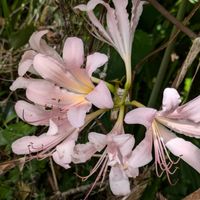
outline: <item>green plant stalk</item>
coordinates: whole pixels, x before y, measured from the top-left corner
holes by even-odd
[[[89,123],[100,115],[109,110],[106,109],[100,109],[87,115],[86,116],[84,127],[83,125],[81,128],[82,131]]]
[[[164,84],[162,84],[164,80],[168,65],[169,65],[170,57],[171,54],[174,48],[175,44],[175,42],[174,42],[170,44],[166,49],[162,60],[161,63],[157,76],[155,84],[151,93],[150,98],[148,104],[149,107],[154,107],[162,86]],[[187,5],[187,0],[182,0],[182,1],[177,14],[177,18],[180,22],[184,18],[186,5]],[[174,26],[170,36],[171,39],[175,33],[177,29],[176,26]]]
[[[126,80],[125,87],[125,91],[128,91],[130,89],[132,80],[132,76],[131,61],[131,55],[129,55],[124,59],[126,71]]]
[[[3,13],[5,18],[8,19],[9,17],[10,12],[9,11],[8,7],[7,0],[1,0],[1,2]]]
[[[119,123],[120,125],[121,121],[123,124],[124,114],[125,106],[123,105],[119,107],[121,108],[120,109],[118,117],[116,124]]]
[[[144,105],[139,102],[135,100],[134,100],[130,102],[125,103],[127,104],[125,105],[130,105],[134,106],[138,108],[141,107],[146,107]]]

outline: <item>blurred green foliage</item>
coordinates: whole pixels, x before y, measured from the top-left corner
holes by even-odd
[[[59,194],[55,187],[49,159],[41,160],[36,159],[28,162],[22,167],[14,162],[18,157],[11,152],[11,145],[13,141],[25,135],[39,134],[44,131],[43,127],[34,127],[25,123],[18,119],[14,111],[14,105],[17,100],[25,98],[23,91],[16,92],[12,92],[8,89],[12,82],[17,76],[17,66],[24,51],[28,48],[27,44],[30,36],[35,30],[49,29],[50,33],[46,38],[49,43],[61,52],[64,39],[67,36],[79,36],[85,41],[85,45],[86,54],[97,50],[106,53],[110,56],[107,69],[100,69],[99,73],[103,71],[106,75],[106,80],[114,84],[124,84],[125,72],[123,63],[117,52],[113,49],[91,37],[88,31],[88,27],[82,16],[74,12],[72,8],[79,4],[88,1],[68,0],[41,0],[37,1],[33,0],[1,0],[0,5],[0,120],[0,199],[4,200],[23,199],[21,200],[32,199],[59,199]],[[133,69],[137,66],[144,57],[168,41],[172,27],[171,23],[149,4],[146,4],[135,35],[132,57]],[[160,199],[158,194],[161,194],[170,200],[177,200],[181,199],[195,190],[200,187],[200,175],[185,163],[181,161],[177,164],[179,168],[176,173],[171,176],[173,181],[174,185],[170,185],[164,174],[161,178],[156,177],[155,172],[150,169],[150,175],[142,179],[148,180],[147,186],[140,196],[142,200]],[[132,98],[136,99],[146,105],[156,81],[156,77],[163,55],[164,49],[145,60],[139,67],[136,73],[133,85]],[[54,167],[60,192],[62,192],[85,185],[90,184],[94,181],[95,177],[91,177],[88,181],[84,182],[74,174],[87,175],[96,162],[96,158],[83,165],[72,165],[71,169],[66,170],[54,164]],[[191,45],[191,41],[184,33],[180,33],[175,42],[175,47],[172,52],[177,56],[175,60],[170,60],[167,72],[162,87],[163,88],[171,85],[186,56]],[[192,83],[191,81],[196,71],[197,61],[195,61],[188,72],[185,81],[179,86],[179,92],[188,100],[200,94],[199,83],[199,72]],[[89,199],[118,199],[117,197],[113,197],[107,186],[101,190],[98,188],[94,190]],[[159,1],[170,12],[175,16],[182,1]],[[200,29],[199,19],[200,12],[197,12],[192,18],[188,26],[194,31],[198,33]],[[107,131],[111,130],[112,124],[107,113],[101,120]],[[80,199],[84,197],[88,189],[82,191],[73,193],[65,198]],[[187,16],[198,2],[197,0],[190,0],[187,5],[185,16]],[[132,126],[128,128],[130,133],[134,129],[134,137],[139,138],[140,132],[138,126]],[[157,107],[161,106],[162,90],[157,101]],[[87,134],[83,135],[80,140],[83,142],[87,140]],[[98,132],[102,132],[96,124],[93,129]],[[192,140],[196,145],[200,146],[200,142],[194,139]],[[149,167],[153,166],[152,162]]]

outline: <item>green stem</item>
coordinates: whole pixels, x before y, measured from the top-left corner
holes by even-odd
[[[132,80],[132,76],[130,75],[132,75],[131,62],[131,56],[126,56],[128,57],[124,59],[126,71],[126,77],[125,90],[128,91],[130,89]]]
[[[131,105],[137,107],[146,107],[144,105],[139,102],[135,100],[134,100],[130,102],[127,102],[127,105]]]
[[[148,106],[153,107],[155,106],[156,102],[157,99],[161,89],[163,81],[164,80],[168,65],[169,65],[170,57],[175,45],[175,42],[174,42],[170,44],[166,49],[161,63],[158,74],[157,75],[156,82],[153,88],[148,104]],[[182,2],[179,8],[177,15],[177,18],[180,22],[183,18],[185,13],[186,3],[187,5],[187,0],[182,0]],[[170,36],[170,40],[172,38],[176,31],[176,26],[174,26]]]
[[[124,116],[124,112],[125,108],[123,104],[121,107],[120,105],[120,109],[118,117],[116,124],[119,123],[123,122],[121,123],[123,123]]]
[[[85,123],[83,127],[81,127],[81,130],[83,130],[89,123],[100,115],[107,111],[106,109],[100,109],[87,115],[86,116]]]

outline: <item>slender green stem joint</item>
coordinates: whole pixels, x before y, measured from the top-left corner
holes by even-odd
[[[125,106],[123,105],[121,106],[120,107],[118,118],[116,123],[123,121],[124,115]]]
[[[132,101],[127,103],[127,105],[131,105],[137,107],[137,108],[142,107],[146,107],[144,105],[139,102],[135,100]]]
[[[130,89],[132,80],[132,76],[130,75],[132,75],[131,62],[131,55],[129,55],[124,59],[126,71],[126,77],[125,90],[128,91]]]

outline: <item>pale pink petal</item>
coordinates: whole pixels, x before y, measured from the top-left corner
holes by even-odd
[[[43,39],[42,38],[44,35],[48,33],[48,30],[44,30],[42,31],[37,31],[32,34],[29,40],[29,41],[31,48],[39,52],[43,52],[45,47],[43,47],[43,45],[47,45]],[[41,44],[41,40],[44,41],[43,43],[45,44]]]
[[[130,177],[134,178],[138,176],[139,174],[139,168],[131,167],[133,166],[128,166],[128,167],[125,171],[127,176]]]
[[[33,79],[29,79],[21,77],[18,77],[12,84],[10,87],[10,90],[15,91],[16,89],[20,89],[21,88],[26,89],[29,84],[34,81]]]
[[[77,80],[83,84],[85,85],[92,90],[94,87],[94,85],[91,80],[85,68],[75,68],[71,70],[68,71],[77,79],[75,80]]]
[[[152,130],[150,127],[149,130],[148,129],[145,135],[145,138],[136,146],[131,155],[128,161],[128,166],[129,166],[134,169],[135,168],[141,167],[149,163],[152,159],[152,139],[153,135]]]
[[[72,161],[75,163],[83,163],[90,159],[91,159],[91,157],[95,154],[97,150],[93,143],[87,142],[89,143],[83,144],[78,144],[74,147],[74,151],[72,155]]]
[[[90,132],[88,135],[89,142],[93,144],[95,147],[97,151],[100,151],[106,146],[107,142],[107,138],[106,140],[107,136],[106,135],[94,132]]]
[[[84,87],[86,86],[80,84],[69,72],[65,71],[64,70],[62,65],[54,59],[48,56],[42,55],[43,54],[39,54],[35,56],[33,63],[35,69],[43,78],[53,82],[59,85],[60,86],[75,92],[87,93],[88,87]]]
[[[123,58],[125,58],[127,52],[126,52],[125,48],[121,35],[121,33],[118,26],[119,24],[118,20],[117,22],[116,14],[115,10],[110,7],[109,4],[105,4],[105,6],[107,10],[107,18],[106,16],[107,23],[107,27],[108,31],[111,36],[112,40],[114,41],[114,45],[113,45],[122,57]]]
[[[150,108],[140,107],[142,108],[137,108],[127,113],[124,120],[127,124],[139,124],[144,125],[147,129],[150,125],[151,127],[151,124],[154,119],[155,115],[157,111],[157,110]]]
[[[134,145],[135,141],[134,137],[132,135],[128,134],[123,134],[119,135],[113,135],[113,140],[119,149],[122,156],[124,157],[130,155]]]
[[[179,157],[186,162],[192,167],[200,173],[200,149],[196,146],[194,145],[190,142],[183,140],[185,139],[179,138],[175,138],[166,143],[167,148],[175,155]]]
[[[55,162],[59,165],[67,169],[71,166],[68,165],[71,163],[72,157],[73,149],[75,145],[75,141],[71,140],[69,142],[66,138],[66,141],[62,142],[61,144],[57,145],[56,150],[53,154],[54,155],[52,155]]]
[[[200,122],[200,96],[199,96],[194,99],[183,105],[177,108],[177,113],[179,118],[186,119],[187,121],[187,119],[192,121],[196,123]]]
[[[38,152],[44,150],[52,145],[53,142],[59,138],[59,136],[48,136],[45,134],[43,134],[38,137],[36,136],[26,136],[21,138],[17,140],[13,143],[12,144],[12,151],[16,154],[20,155],[24,154],[28,154]]]
[[[70,167],[69,163],[65,163],[62,158],[61,156],[60,158],[60,155],[58,151],[55,151],[52,155],[54,162],[66,169],[69,169]]]
[[[123,41],[124,47],[126,53],[130,53],[131,51],[129,50],[131,50],[129,46],[133,46],[132,45],[130,42],[130,28],[129,19],[128,13],[126,9],[128,2],[128,0],[113,0],[113,1],[115,8],[115,12],[117,19],[119,31],[121,35]]]
[[[29,71],[33,63],[34,56],[37,54],[36,52],[32,50],[27,50],[29,51],[26,51],[23,55],[21,60],[19,64],[18,71],[19,76],[23,76],[27,71]]]
[[[103,109],[107,108],[111,108],[113,107],[113,103],[112,98],[110,92],[107,87],[105,83],[102,81],[100,81],[98,85],[94,88],[94,90],[87,95],[86,98],[88,100],[94,105],[99,108]]]
[[[86,101],[84,102],[74,106],[68,110],[67,115],[68,119],[72,126],[77,128],[83,126],[85,122],[86,113],[89,112],[89,111],[91,107],[91,103],[90,103]]]
[[[92,23],[100,32],[105,38],[107,40],[111,43],[112,43],[112,39],[111,38],[105,29],[95,15],[93,11],[97,5],[97,4],[101,4],[105,5],[105,3],[103,1],[99,0],[93,0],[89,1],[87,5],[83,5],[83,4],[80,5],[75,7],[75,9],[78,9],[82,11],[86,11],[90,20]]]
[[[91,77],[92,73],[98,68],[102,66],[108,61],[108,57],[104,54],[100,53],[95,52],[97,53],[90,54],[92,55],[87,56],[86,66],[86,70],[89,76]]]
[[[167,118],[158,117],[157,120],[162,124],[176,132],[183,134],[187,136],[193,137],[200,138],[200,124],[198,124],[188,120],[169,119]]]
[[[51,113],[45,110],[38,106],[20,100],[20,101],[17,102],[15,106],[15,110],[18,116],[24,121],[30,124],[35,125],[47,125],[49,124],[49,120],[52,116]]]
[[[58,127],[50,118],[49,123],[49,128],[46,134],[47,135],[56,135],[58,132]]]
[[[64,137],[64,135],[68,137],[71,137],[73,136],[72,133],[76,134],[74,132],[79,130],[75,128],[70,124],[70,123],[66,117],[66,114],[65,114],[63,119],[61,118],[60,120],[55,117],[53,120],[56,125],[58,126],[59,130],[58,134],[63,135]],[[72,139],[74,138],[70,138]],[[75,137],[74,139],[76,139]]]
[[[63,58],[66,65],[67,69],[75,68],[79,68],[83,65],[84,59],[84,49],[82,40],[76,37],[70,37],[66,39],[63,50]]]
[[[68,106],[76,104],[83,101],[85,96],[74,93],[68,92],[67,90],[63,89],[48,81],[40,79],[38,79],[34,81],[28,85],[26,92],[26,95],[28,99],[37,104],[52,108],[53,107],[59,107]]]
[[[162,107],[162,111],[167,112],[172,112],[177,108],[181,101],[180,96],[177,91],[176,89],[172,88],[166,88],[163,93]]]
[[[60,62],[62,63],[62,60],[58,53],[52,48],[51,47],[47,45],[46,41],[43,39],[42,38],[44,35],[48,33],[48,30],[44,30],[42,31],[37,31],[33,33],[29,40],[29,41],[31,48],[39,53],[40,53],[50,56],[54,58]]]
[[[130,192],[130,185],[129,180],[124,171],[118,167],[112,167],[110,172],[109,175],[109,182],[111,190],[112,191],[114,195],[124,196],[129,194]]]
[[[132,4],[131,23],[130,21],[131,25],[131,33],[130,31],[131,38],[130,42],[132,43],[133,37],[134,37],[134,33],[139,21],[141,15],[143,10],[143,3],[144,5],[146,1],[136,0],[132,0]]]

